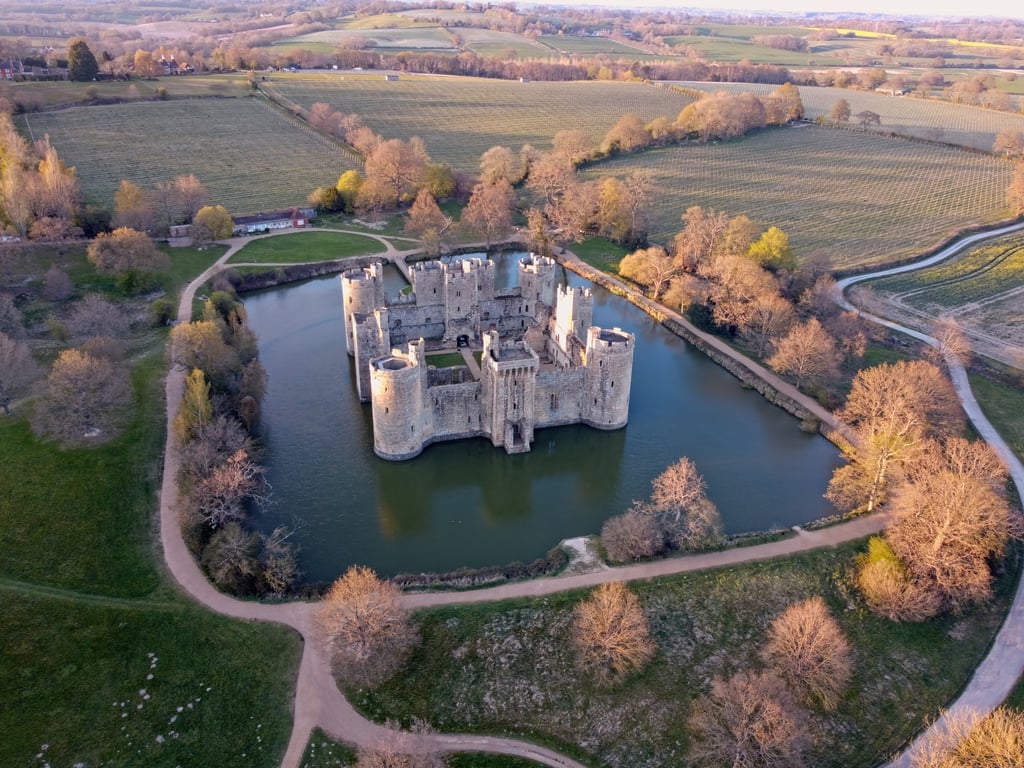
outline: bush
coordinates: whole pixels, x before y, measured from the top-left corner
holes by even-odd
[[[154,325],[160,327],[170,325],[176,317],[176,306],[170,299],[162,297],[155,300],[151,303],[149,308],[150,316]]]

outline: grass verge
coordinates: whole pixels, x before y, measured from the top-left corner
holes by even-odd
[[[563,594],[541,599],[431,610],[418,614],[424,641],[402,673],[376,692],[352,692],[353,702],[374,719],[422,717],[439,730],[510,734],[545,743],[597,765],[641,768],[681,763],[691,738],[686,723],[692,702],[715,676],[758,665],[758,652],[770,621],[790,603],[822,593],[855,649],[856,671],[849,691],[835,713],[812,712],[810,729],[818,738],[807,763],[823,768],[877,765],[957,693],[985,652],[1005,613],[1015,580],[1012,574],[999,582],[997,599],[962,617],[947,617],[922,625],[897,625],[872,616],[849,591],[845,577],[859,546],[850,546],[773,561],[635,584],[660,650],[653,664],[617,689],[596,688],[580,677],[571,652],[571,610],[582,594]]]
[[[232,256],[228,263],[299,263],[334,260],[347,257],[383,253],[387,248],[377,240],[359,235],[328,232],[298,232],[283,236],[272,236],[253,240]]]
[[[970,375],[970,383],[979,404],[985,414],[1020,459],[1024,460],[1024,391],[1019,387],[984,376]]]

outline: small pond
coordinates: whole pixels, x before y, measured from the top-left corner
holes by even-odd
[[[258,523],[266,530],[282,523],[296,528],[304,581],[331,581],[352,564],[366,564],[386,576],[405,571],[440,571],[533,560],[565,538],[599,532],[603,521],[649,493],[651,479],[680,456],[690,456],[708,483],[709,496],[720,508],[728,532],[754,531],[806,522],[831,513],[822,496],[831,472],[841,462],[836,448],[819,436],[802,433],[796,420],[765,400],[627,302],[595,286],[594,322],[605,327],[619,326],[637,334],[629,423],[624,430],[604,432],[580,426],[538,430],[531,453],[509,456],[483,438],[432,445],[414,460],[395,464],[373,455],[370,406],[357,401],[351,359],[346,355],[339,279],[334,276],[244,296],[250,323],[259,336],[261,359],[270,377],[263,413],[266,464],[275,502]],[[515,256],[510,254],[498,266],[501,285],[516,281]],[[389,296],[406,285],[400,274],[391,267],[385,269]],[[561,278],[574,286],[586,281],[567,272]]]

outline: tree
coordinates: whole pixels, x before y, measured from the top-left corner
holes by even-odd
[[[862,128],[866,130],[869,125],[880,125],[881,119],[880,115],[870,110],[865,110],[860,112],[859,112],[854,116],[860,124]]]
[[[1011,182],[1007,189],[1007,202],[1013,215],[1017,216],[1024,215],[1024,160],[1017,162]]]
[[[56,302],[65,302],[74,295],[74,283],[70,277],[54,263],[47,271],[44,276],[42,294],[47,301]]]
[[[72,220],[79,206],[79,184],[74,167],[69,167],[60,159],[56,150],[50,143],[48,135],[36,143],[37,152],[41,158],[38,163],[38,175],[27,191],[32,204],[32,210],[35,218],[51,217],[68,220]]]
[[[1000,706],[986,716],[967,708],[944,713],[941,725],[928,730],[911,758],[911,768],[1023,768],[1024,758],[1024,712]]]
[[[770,342],[785,334],[793,323],[794,311],[791,303],[777,292],[767,292],[756,296],[748,303],[746,314],[746,320],[739,329],[743,338],[754,345],[758,357],[764,357]]]
[[[365,162],[365,174],[368,182],[376,180],[387,192],[384,205],[392,206],[410,198],[424,181],[426,169],[429,158],[421,141],[415,137],[407,142],[395,139],[379,142],[367,156]]]
[[[701,768],[719,768],[724,765],[746,768],[802,768],[807,739],[803,716],[781,680],[771,672],[739,672],[729,678],[714,678],[710,691],[694,703],[689,725],[697,733],[687,755],[693,764]]]
[[[68,349],[61,352],[47,376],[41,383],[32,419],[33,430],[39,435],[70,446],[81,445],[108,440],[115,434],[124,414],[132,403],[133,397],[128,371],[108,359],[95,357],[76,349]]]
[[[652,480],[651,504],[655,511],[670,514],[677,520],[698,501],[706,496],[706,483],[697,470],[693,461],[687,457],[682,457]]]
[[[124,227],[109,233],[100,233],[88,246],[87,257],[99,272],[106,274],[122,273],[131,270],[141,270],[152,271],[166,268],[169,262],[165,253],[156,248],[151,238],[142,232]]]
[[[192,370],[197,368],[203,371],[215,389],[225,390],[229,382],[241,369],[241,362],[237,352],[226,343],[221,328],[216,321],[204,320],[175,326],[171,331],[170,339],[171,361]]]
[[[98,71],[98,63],[93,53],[84,39],[76,38],[70,42],[68,49],[68,77],[71,81],[82,82],[88,82],[94,80]]]
[[[853,428],[856,436],[855,462],[836,469],[825,496],[840,509],[851,510],[863,507],[868,513],[884,500],[892,464],[909,461],[925,438],[957,433],[962,427],[964,418],[952,386],[937,367],[925,361],[902,361],[861,370],[855,377],[845,405],[835,416]]]
[[[158,65],[150,52],[142,49],[137,49],[133,58],[133,69],[137,77],[146,78],[151,78],[155,77],[159,74]]]
[[[769,366],[778,373],[793,376],[798,389],[804,384],[830,378],[836,374],[840,360],[840,354],[836,347],[834,340],[815,317],[795,326],[782,338],[775,343],[775,352],[767,361]]]
[[[781,105],[784,119],[783,122],[789,122],[803,119],[804,115],[804,108],[798,87],[791,83],[785,83],[771,93],[770,97],[778,100]]]
[[[469,201],[461,213],[460,224],[469,231],[484,235],[488,250],[494,241],[507,235],[512,230],[512,213],[515,197],[511,185],[506,181],[500,180],[493,184],[479,184],[475,186]]]
[[[30,385],[39,377],[39,367],[26,344],[15,340],[0,330],[0,408],[5,416],[10,415],[10,406],[13,401],[27,392]]]
[[[177,176],[173,182],[173,186],[180,212],[186,223],[191,223],[199,210],[209,204],[210,196],[204,184],[193,174]]]
[[[955,612],[990,597],[992,576],[989,563],[1002,557],[1009,538],[1017,533],[1004,492],[1006,473],[994,451],[984,442],[971,442],[959,437],[950,437],[941,447],[934,443],[926,445],[906,472],[908,480],[895,491],[891,503],[894,519],[884,534],[894,553],[908,568],[912,579],[939,597],[941,607]]]
[[[741,331],[751,320],[754,302],[763,296],[776,295],[778,291],[778,283],[772,275],[752,260],[743,256],[723,255],[716,258],[706,270],[706,276],[710,279],[709,300],[712,305],[712,316],[717,325]]]
[[[252,591],[259,569],[258,557],[260,550],[260,537],[258,533],[247,531],[237,522],[232,521],[214,533],[209,543],[203,550],[202,563],[205,571],[217,586],[237,594],[244,594]]]
[[[574,165],[578,165],[592,155],[594,147],[594,143],[589,133],[581,129],[566,129],[556,133],[553,139],[553,152],[566,158]]]
[[[114,210],[113,225],[118,228],[124,227],[144,232],[148,231],[153,228],[155,220],[155,213],[151,197],[141,188],[128,180],[122,180],[118,190],[114,197]]]
[[[792,271],[796,265],[796,258],[789,244],[788,235],[778,227],[772,226],[762,234],[760,238],[749,246],[747,254],[763,266],[773,271],[787,270]]]
[[[263,470],[244,450],[238,450],[223,463],[214,467],[209,475],[199,480],[192,488],[188,497],[188,502],[194,514],[212,529],[220,529],[232,522],[240,522],[246,518],[245,505],[249,500],[261,504],[265,502]]]
[[[311,105],[308,115],[309,124],[318,131],[325,133],[334,134],[340,129],[341,121],[341,116],[330,104],[323,102],[316,102]]]
[[[835,709],[852,676],[853,664],[851,646],[821,596],[816,596],[790,606],[774,619],[768,631],[768,638],[762,653],[765,662],[775,670],[798,699],[807,704],[816,705],[828,711]]]
[[[612,127],[605,136],[601,144],[601,150],[604,154],[627,153],[646,146],[650,143],[651,137],[647,132],[643,120],[637,114],[628,113],[623,115]]]
[[[908,568],[895,554],[883,537],[875,536],[869,540],[867,553],[858,556],[855,582],[872,612],[892,621],[921,622],[937,614],[941,607],[938,596],[926,589],[913,579]]]
[[[844,123],[850,119],[850,102],[843,97],[835,103],[828,114],[828,118],[831,122],[838,123]]]
[[[679,271],[674,259],[662,248],[658,246],[653,246],[645,249],[639,249],[624,257],[619,264],[618,271],[620,275],[637,283],[650,290],[653,299],[657,301],[663,292],[668,286],[670,281]]]
[[[655,645],[651,639],[648,622],[635,594],[620,582],[610,582],[598,586],[588,598],[579,603],[574,610],[572,639],[580,665],[601,684],[613,684],[621,681],[631,673],[642,670],[654,655]]]
[[[660,555],[665,550],[665,538],[664,533],[649,510],[642,505],[634,503],[633,507],[622,514],[610,518],[603,524],[601,532],[601,542],[611,560],[617,562],[629,562]]]
[[[530,163],[527,179],[527,187],[543,197],[544,201],[549,204],[559,199],[575,182],[576,177],[574,168],[571,162],[563,156],[553,153],[547,153],[535,159]]]
[[[185,384],[185,392],[175,420],[175,431],[183,442],[187,442],[193,439],[202,429],[210,423],[213,417],[213,409],[210,393],[210,387],[203,372],[198,369],[194,369],[187,374]]]
[[[1008,128],[1001,129],[995,139],[993,146],[993,152],[1004,155],[1009,158],[1024,158],[1024,132],[1018,129]]]
[[[481,181],[488,184],[493,184],[503,179],[513,185],[521,181],[524,175],[523,161],[508,148],[501,146],[496,146],[487,150],[481,157],[479,166]]]
[[[407,610],[401,606],[401,592],[393,583],[379,579],[371,569],[361,566],[352,566],[332,586],[314,614],[314,620],[336,675],[346,684],[372,687],[382,682],[396,672],[418,640]]]
[[[123,310],[100,294],[91,293],[85,296],[73,306],[67,320],[68,327],[75,337],[81,339],[100,337],[118,339],[126,336],[130,327],[130,320]]]
[[[234,226],[232,217],[224,207],[219,205],[213,206],[207,205],[198,210],[195,215],[190,229],[190,233],[194,246],[206,246],[217,240],[222,240],[232,237]]]
[[[709,263],[728,226],[729,218],[725,213],[720,213],[710,209],[705,210],[700,206],[690,206],[682,216],[684,227],[676,236],[674,242],[675,257],[680,266],[689,271],[701,272],[703,267]]]
[[[441,211],[434,196],[425,186],[418,192],[413,204],[409,210],[404,229],[406,233],[415,237],[423,237],[432,231],[435,237],[441,234],[451,226],[452,219]]]
[[[936,320],[931,330],[931,334],[939,343],[939,353],[952,355],[964,365],[969,365],[971,358],[971,344],[961,324],[953,316],[943,316]]]
[[[238,420],[222,414],[190,430],[190,439],[183,445],[179,479],[184,485],[190,485],[208,476],[215,467],[226,462],[228,458],[240,450],[251,456],[255,450],[251,438]]]
[[[341,174],[335,186],[343,205],[344,212],[349,213],[354,212],[356,200],[360,189],[364,181],[364,177],[357,170],[349,170]]]

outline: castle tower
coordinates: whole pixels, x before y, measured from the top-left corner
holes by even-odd
[[[518,268],[520,290],[524,301],[528,306],[536,322],[546,322],[555,305],[555,285],[556,263],[552,258],[531,254],[520,261]]]
[[[389,316],[387,307],[379,307],[368,314],[352,313],[350,317],[352,326],[353,348],[350,352],[355,359],[357,393],[361,402],[368,402],[371,397],[370,370],[369,365],[370,360],[387,354],[391,348],[391,337],[389,327]]]
[[[559,285],[557,291],[554,320],[551,326],[549,354],[558,365],[565,367],[582,362],[581,355],[587,330],[592,325],[593,301],[591,290],[587,288],[575,288]]]
[[[443,305],[445,298],[444,288],[445,278],[445,265],[438,261],[433,260],[412,263],[410,272],[413,289],[417,305],[422,307],[426,306]]]
[[[445,272],[445,328],[444,341],[454,343],[459,335],[466,335],[474,339],[479,332],[481,317],[480,304],[486,291],[489,296],[488,300],[493,299],[494,289],[494,262],[473,258],[442,265]]]
[[[481,406],[483,431],[490,436],[493,446],[503,446],[507,453],[521,453],[529,451],[534,438],[536,383],[539,361],[537,354],[521,343],[504,347],[500,345],[497,331],[490,331],[484,334],[484,352],[481,363],[482,402]]]
[[[340,277],[342,294],[347,351],[350,356],[354,356],[356,347],[352,314],[370,315],[376,308],[386,306],[383,285],[383,266],[379,262],[366,267],[345,270]]]
[[[627,423],[635,340],[635,336],[618,328],[609,330],[593,326],[588,329],[586,346],[584,384],[582,396],[582,419],[584,423],[596,428],[609,430],[624,427]]]
[[[427,430],[424,407],[427,379],[423,340],[409,342],[407,353],[392,349],[391,354],[375,358],[369,363],[375,453],[383,459],[400,460],[414,457],[422,451]]]

